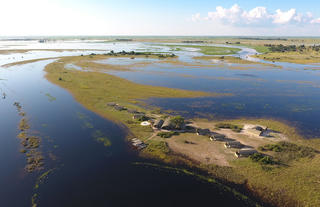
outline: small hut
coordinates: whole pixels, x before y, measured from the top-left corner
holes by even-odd
[[[127,109],[128,114],[129,113],[136,114],[140,113],[136,110],[132,109]]]
[[[243,145],[238,141],[229,141],[231,142],[226,142],[225,145],[226,148],[238,148],[238,149],[243,147]]]
[[[153,125],[154,128],[160,129],[164,123],[164,120],[160,119],[157,120],[156,119]]]
[[[239,158],[240,157],[249,157],[249,156],[254,154],[258,152],[254,149],[252,148],[244,148],[242,149],[241,149],[236,152],[235,151],[235,156]]]
[[[114,106],[114,110],[115,109],[119,111],[128,110],[126,108],[118,105]]]
[[[197,135],[209,136],[211,133],[212,132],[208,129],[197,129],[196,131]]]
[[[217,133],[211,133],[210,138],[211,141],[224,141],[226,137],[225,136],[225,135]]]
[[[161,127],[161,129],[169,130],[173,129],[173,124],[171,122],[170,118],[167,118],[164,122]]]
[[[119,105],[117,103],[113,102],[109,102],[108,104],[107,102],[107,106],[112,106],[113,107]]]
[[[143,118],[144,116],[144,114],[134,114],[133,116],[133,120],[134,119],[138,120]]]

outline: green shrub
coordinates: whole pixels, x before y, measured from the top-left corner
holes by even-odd
[[[217,128],[219,128],[230,129],[235,132],[241,132],[242,128],[242,127],[237,125],[226,123],[219,123],[214,126]]]
[[[149,120],[149,118],[145,116],[140,116],[142,117],[138,118],[138,121],[142,122],[145,121]]]
[[[184,118],[180,116],[175,116],[177,117],[172,117],[170,120],[171,124],[175,127],[173,128],[180,129],[184,124]]]
[[[160,132],[156,135],[161,137],[164,138],[169,138],[175,135],[179,135],[179,133],[177,132]]]
[[[302,158],[306,158],[306,157],[310,158],[314,157],[314,156],[317,151],[310,147],[302,146],[292,143],[283,141],[276,144],[269,144],[258,148],[263,151],[272,151],[277,153],[276,157],[283,162],[288,162],[292,160],[296,160]]]
[[[264,155],[260,153],[256,153],[252,155],[251,154],[250,158],[252,161],[257,162],[261,164],[268,165],[273,165],[278,163],[275,161],[274,160],[272,157],[265,155]]]

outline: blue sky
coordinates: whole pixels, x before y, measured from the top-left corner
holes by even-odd
[[[204,0],[163,0],[159,1],[141,0],[26,0],[0,0],[0,26],[1,24],[0,36],[11,35],[235,35],[274,35],[297,36],[320,36],[320,1],[312,0],[299,1],[295,0],[266,0],[226,1]]]

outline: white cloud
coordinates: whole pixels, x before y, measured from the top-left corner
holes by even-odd
[[[316,18],[318,19],[312,19],[310,23],[315,24],[320,24],[320,18]]]
[[[279,8],[277,11],[276,9],[276,14],[272,15],[273,21],[273,23],[280,24],[284,24],[288,23],[292,20],[299,20],[299,17],[296,16],[296,9],[291,9],[286,12],[282,12]]]
[[[217,6],[215,11],[209,12],[206,17],[202,18],[199,13],[192,15],[192,21],[208,20],[225,25],[227,24],[237,26],[246,26],[244,25],[259,26],[281,25],[290,24],[313,24],[320,23],[320,18],[314,19],[312,13],[308,12],[304,14],[300,13],[297,13],[296,9],[292,8],[287,11],[283,11],[279,9],[272,13],[268,12],[267,8],[259,6],[247,11],[247,10],[242,9],[239,5],[235,4],[230,8],[225,8],[221,6]]]
[[[200,13],[195,13],[197,14],[192,15],[191,19],[193,22],[197,22],[197,21],[201,20],[201,18]]]
[[[207,15],[206,19],[210,20],[214,20],[213,21],[217,19],[231,23],[236,23],[238,22],[240,18],[242,13],[242,9],[236,4],[229,9],[224,8],[220,6],[216,7],[216,11],[214,12],[208,12],[208,17]]]

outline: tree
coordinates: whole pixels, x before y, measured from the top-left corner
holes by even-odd
[[[172,117],[170,120],[170,121],[174,127],[175,128],[179,129],[183,127],[184,123],[184,118],[180,116],[175,116],[177,117]]]

